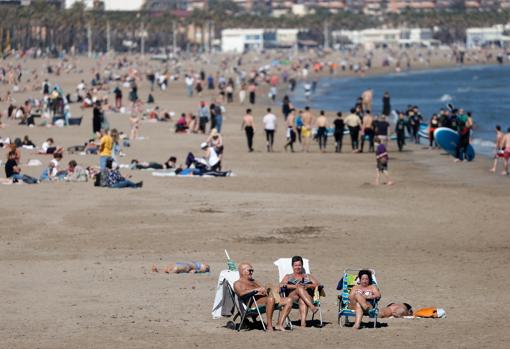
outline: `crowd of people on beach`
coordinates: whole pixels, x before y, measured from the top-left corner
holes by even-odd
[[[315,140],[321,153],[327,152],[330,137],[334,140],[334,152],[341,153],[344,135],[349,135],[352,153],[375,152],[378,172],[388,175],[388,144],[393,135],[399,151],[403,151],[406,141],[420,142],[420,128],[425,120],[417,106],[409,105],[406,111],[396,111],[397,120],[391,121],[393,112],[389,92],[384,92],[382,112],[377,116],[372,107],[374,93],[371,88],[364,90],[349,112],[339,112],[330,120],[326,111],[319,111],[317,116],[307,105],[303,109],[294,107],[290,98],[301,80],[305,98],[310,99],[317,87],[319,76],[344,72],[362,75],[374,67],[374,58],[371,52],[360,53],[355,50],[337,62],[321,53],[299,56],[279,54],[248,58],[243,55],[221,57],[217,73],[208,73],[203,67],[211,63],[212,57],[197,56],[193,68],[185,58],[174,56],[164,64],[150,64],[137,58],[120,57],[113,60],[106,56],[100,56],[90,72],[91,81],[80,80],[73,92],[65,92],[57,82],[62,74],[84,73],[74,58],[64,58],[53,64],[47,63],[42,72],[35,69],[27,73],[22,63],[0,65],[0,82],[9,89],[0,99],[7,107],[6,112],[0,112],[0,131],[6,126],[4,120],[14,120],[21,125],[46,127],[80,125],[83,117],[72,118],[71,105],[76,103],[84,114],[90,108],[92,115],[92,136],[81,143],[67,148],[67,153],[99,154],[98,166],[88,166],[83,169],[75,160],[70,160],[68,169],[59,168],[65,149],[55,145],[51,137],[37,150],[41,154],[50,154],[53,158],[37,181],[21,174],[19,154],[9,164],[9,177],[14,182],[36,183],[40,180],[70,180],[66,173],[74,173],[77,166],[80,180],[100,176],[102,171],[115,170],[124,154],[123,148],[127,148],[140,138],[142,122],[172,122],[176,133],[204,134],[208,136],[200,146],[205,160],[200,161],[190,152],[184,165],[176,165],[176,171],[199,167],[189,174],[215,173],[222,176],[223,145],[222,128],[228,105],[236,102],[249,107],[242,119],[241,128],[245,133],[249,153],[254,151],[254,137],[258,128],[253,113],[254,106],[266,103],[270,105],[265,115],[261,115],[267,152],[273,152],[279,127],[283,129],[285,140],[284,151],[296,152],[296,142],[304,152],[309,152]],[[448,127],[459,132],[460,140],[456,156],[459,161],[464,160],[473,122],[469,112],[449,107],[432,116],[428,125],[429,146],[435,149],[434,132],[438,127]],[[155,87],[166,92],[169,84],[184,83],[186,96],[201,98],[197,107],[176,113],[170,110],[162,110],[157,104],[153,94]],[[128,114],[130,128],[124,132],[111,128],[107,113]],[[504,158],[506,174],[510,151],[505,152],[506,144],[498,133],[498,158]],[[280,90],[287,91],[281,103],[282,127],[275,111]],[[146,165],[152,169],[164,169],[169,160],[164,164],[139,161],[135,168]],[[8,137],[3,139],[4,146],[35,147],[34,143],[17,144]],[[381,63],[382,67],[388,66],[397,53],[389,50]],[[140,98],[139,85],[149,83],[147,98]],[[20,104],[15,97],[21,92],[30,92],[31,96]],[[430,53],[414,57],[417,63],[425,63],[431,57]],[[119,182],[134,187],[128,180],[116,173]],[[465,56],[468,60],[478,57],[474,54]],[[260,91],[267,91],[267,96],[260,97]],[[113,168],[109,169],[106,162],[110,159]],[[410,66],[412,59],[408,57],[407,61]]]

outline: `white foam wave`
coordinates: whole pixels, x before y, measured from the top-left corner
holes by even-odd
[[[476,138],[471,141],[472,146],[473,145],[474,145],[482,147],[488,147],[495,148],[496,145],[495,142],[481,139],[477,138]]]
[[[441,96],[440,101],[443,102],[448,102],[452,100],[454,98],[448,94],[443,94],[445,95]]]

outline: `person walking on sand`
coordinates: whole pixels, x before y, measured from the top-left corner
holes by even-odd
[[[306,106],[301,118],[303,124],[301,132],[302,138],[303,151],[305,152],[309,152],[312,134],[312,126],[314,123],[315,119],[314,115],[310,112],[310,110],[309,106]]]
[[[399,112],[399,118],[396,123],[395,130],[399,152],[402,152],[405,144],[405,140],[406,124],[405,116],[403,112]]]
[[[254,120],[252,115],[252,111],[251,109],[247,109],[244,117],[242,122],[241,129],[244,129],[246,135],[249,152],[253,152],[253,139],[255,131],[254,126]]]
[[[349,130],[351,141],[352,151],[357,153],[358,149],[358,142],[359,134],[361,126],[361,121],[359,117],[355,113],[356,109],[352,108],[349,114],[344,118],[344,122],[347,126]]]
[[[288,147],[290,147],[291,151],[292,152],[294,152],[294,149],[293,144],[294,144],[296,140],[295,119],[295,109],[291,108],[286,118],[287,134],[287,142],[284,148],[286,152]]]
[[[342,113],[338,111],[337,116],[337,117],[334,121],[334,133],[335,143],[336,145],[335,152],[340,153],[341,153],[343,140],[344,130],[345,125],[342,117]]]
[[[317,131],[317,135],[319,146],[320,152],[325,153],[326,152],[327,140],[328,135],[327,134],[328,121],[324,111],[322,109],[320,112],[320,116],[318,117],[316,121]]]
[[[496,125],[496,133],[495,152],[493,166],[489,171],[495,173],[497,169],[497,165],[500,161],[499,160],[504,157],[504,149],[503,145],[505,136],[501,130],[501,126],[500,125]]]
[[[276,129],[277,123],[277,119],[275,115],[271,112],[271,108],[267,108],[267,114],[264,116],[263,121],[266,138],[267,151],[272,153],[273,149],[274,141],[274,136]]]
[[[362,153],[364,150],[365,139],[368,138],[369,147],[368,148],[368,152],[373,152],[374,150],[374,120],[371,114],[370,110],[366,110],[362,120],[362,126],[361,141],[360,152]]]
[[[375,185],[380,185],[380,179],[381,173],[386,179],[386,185],[391,185],[394,183],[390,179],[388,169],[388,164],[389,156],[385,144],[382,143],[379,137],[375,137],[375,142],[377,146],[376,149],[376,161],[377,169],[376,176]]]

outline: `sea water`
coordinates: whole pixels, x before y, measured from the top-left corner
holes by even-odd
[[[428,122],[433,114],[450,104],[457,108],[461,108],[472,113],[475,124],[473,131],[472,143],[478,153],[491,154],[494,148],[495,126],[499,123],[505,133],[510,126],[510,65],[492,65],[490,66],[474,66],[443,69],[404,72],[378,76],[345,78],[335,78],[331,77],[320,79],[315,92],[308,102],[305,98],[302,84],[298,85],[294,94],[290,96],[292,101],[297,107],[302,108],[307,105],[315,109],[323,109],[330,112],[337,111],[347,111],[354,106],[356,100],[364,90],[370,88],[374,91],[373,113],[379,115],[382,111],[382,98],[385,91],[390,93],[392,110],[405,110],[408,105],[417,105],[420,109],[425,121]],[[424,145],[427,140],[421,140]]]

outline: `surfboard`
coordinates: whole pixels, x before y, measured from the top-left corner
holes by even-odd
[[[436,129],[434,133],[434,137],[437,144],[443,149],[451,155],[456,157],[456,149],[459,142],[460,138],[457,132],[448,128],[442,127]],[[467,146],[466,153],[466,161],[472,161],[475,157],[475,151],[471,144]]]

